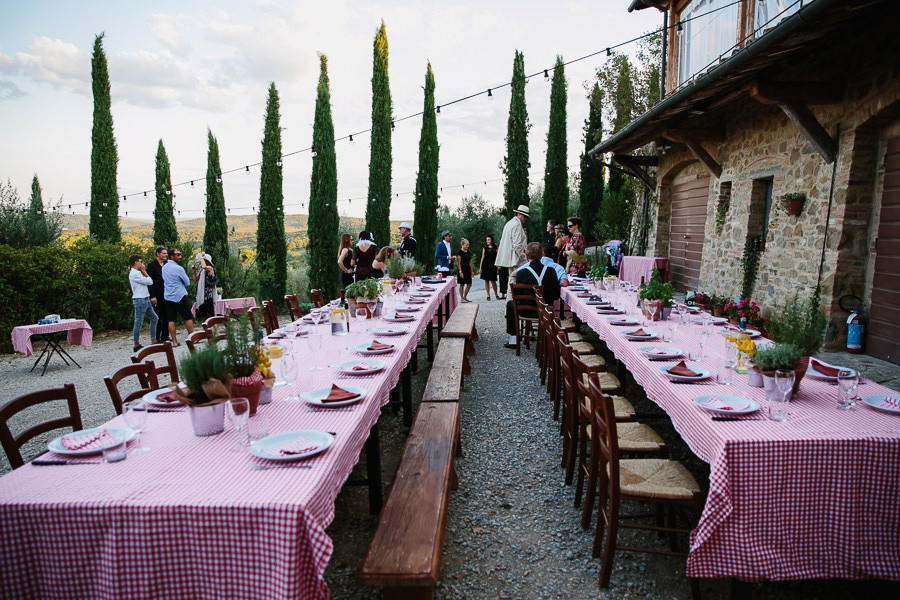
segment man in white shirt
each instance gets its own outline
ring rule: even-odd
[[[131,267],[129,274],[129,281],[132,291],[132,297],[134,308],[133,341],[133,353],[143,348],[139,342],[140,333],[145,316],[149,318],[151,343],[156,344],[156,332],[158,318],[151,304],[148,286],[153,285],[153,280],[148,275],[141,257],[137,255],[130,255],[129,260]]]
[[[529,215],[529,207],[525,205],[519,205],[513,216],[505,225],[502,233],[495,264],[498,268],[500,279],[500,290],[502,294],[501,299],[506,298],[508,284],[515,283],[515,270],[526,263],[525,249],[527,245],[527,238],[523,226]]]

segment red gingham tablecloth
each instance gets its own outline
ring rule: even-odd
[[[43,325],[38,324],[15,327],[11,333],[12,342],[14,351],[30,356],[34,354],[31,341],[32,335],[67,331],[67,345],[79,345],[87,347],[91,346],[92,340],[92,329],[85,319],[65,319],[53,324]]]
[[[624,256],[620,267],[619,278],[623,281],[627,281],[637,285],[641,282],[642,276],[645,282],[650,282],[653,269],[658,269],[665,272],[668,272],[668,259],[659,257],[629,256]]]
[[[715,394],[739,396],[756,400],[766,409],[764,389],[747,386],[747,376],[736,374],[731,387],[714,384],[715,371],[724,364],[724,336],[715,331],[705,346],[705,358],[696,365],[712,370],[714,379],[688,384],[673,384],[658,370],[678,361],[649,361],[637,348],[662,344],[661,340],[631,343],[622,334],[623,327],[611,326],[605,317],[564,287],[562,296],[580,318],[596,331],[654,402],[668,413],[676,429],[697,456],[710,464],[710,491],[700,522],[692,534],[687,567],[688,576],[703,578],[733,577],[749,581],[831,578],[900,580],[900,415],[881,412],[860,403],[850,413],[837,410],[836,387],[806,375],[790,405],[791,416],[786,423],[764,420],[716,422],[690,401],[697,396]],[[698,347],[699,325],[679,326],[673,345],[686,351]],[[617,306],[635,302],[633,293],[605,292]],[[882,386],[869,382],[859,387],[860,396],[891,392]],[[657,323],[651,328],[662,335],[668,323]]]
[[[224,315],[227,309],[239,313],[252,308],[256,307],[256,302],[254,297],[245,297],[241,298],[221,299],[215,302],[215,314],[220,315]]]
[[[399,345],[393,353],[374,357],[389,363],[384,371],[365,377],[340,376],[326,364],[363,357],[345,348],[351,341],[361,343],[373,339],[368,331],[353,337],[330,337],[328,325],[319,326],[327,337],[318,356],[313,359],[301,338],[293,346],[300,356],[297,382],[292,390],[285,386],[274,387],[273,403],[259,407],[272,433],[306,429],[337,432],[334,444],[327,451],[303,462],[313,469],[252,470],[250,462],[263,462],[249,454],[229,451],[247,434],[236,432],[228,422],[223,435],[194,437],[186,410],[150,414],[142,442],[152,451],[114,464],[38,467],[28,464],[0,478],[0,598],[76,599],[151,598],[317,599],[329,597],[323,574],[334,546],[324,530],[334,517],[335,499],[359,457],[361,449],[437,305],[455,286],[455,282],[441,285],[409,326],[410,334],[378,339]],[[368,395],[349,410],[316,410],[301,402],[284,402],[288,394],[329,386],[333,383],[363,387]],[[314,362],[326,367],[319,371],[308,371]],[[383,321],[363,321],[366,329]],[[350,331],[356,333],[360,322],[353,321]],[[274,360],[273,372],[279,374],[279,360]],[[109,424],[123,425],[119,416]],[[50,453],[43,458],[67,458]]]

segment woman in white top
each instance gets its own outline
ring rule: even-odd
[[[134,309],[133,340],[133,353],[143,348],[139,342],[140,333],[145,316],[149,317],[151,343],[155,345],[158,318],[151,304],[148,286],[152,285],[153,281],[147,274],[142,258],[138,255],[130,255],[129,260],[131,267],[129,273],[129,282],[131,286]]]
[[[215,315],[215,304],[219,299],[217,291],[218,281],[210,255],[201,251],[197,256],[200,266],[200,271],[197,270],[196,265],[192,266],[193,278],[197,284],[196,301],[196,316],[201,322],[206,319]]]

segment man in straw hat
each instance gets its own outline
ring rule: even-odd
[[[529,216],[529,207],[525,205],[519,205],[514,211],[514,215],[506,224],[502,232],[495,263],[498,268],[500,279],[501,298],[505,299],[510,277],[510,271],[514,283],[515,276],[514,271],[526,263],[525,249],[527,245],[527,240],[523,225]]]

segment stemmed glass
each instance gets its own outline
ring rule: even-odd
[[[313,366],[308,370],[313,371],[317,371],[322,370],[322,367],[317,364],[317,355],[322,346],[322,333],[318,330],[311,330],[306,338],[306,342],[309,349],[313,356]]]
[[[858,374],[852,370],[846,369],[840,371],[837,376],[837,381],[839,389],[839,394],[838,401],[840,410],[848,411],[853,409],[856,399],[856,390],[859,384]]]
[[[232,398],[226,402],[226,411],[228,418],[239,434],[239,438],[242,438],[241,430],[245,427],[248,421],[250,409],[249,400],[246,398]],[[241,441],[236,445],[230,451],[237,452],[242,451],[249,446],[249,436],[246,443]]]
[[[147,414],[147,405],[142,399],[135,399],[124,404],[123,409],[123,417],[126,424],[129,428],[136,432],[137,436],[137,443],[138,447],[133,450],[131,454],[139,454],[148,452],[151,449],[143,446],[142,437],[142,431],[146,428]]]
[[[668,342],[673,344],[675,340],[675,335],[678,328],[678,324],[676,320],[670,318],[668,327],[670,334]]]
[[[293,395],[293,390],[297,377],[296,367],[297,363],[295,356],[292,351],[291,353],[284,353],[280,361],[279,367],[281,378],[287,383],[289,390],[286,401],[296,401],[297,397]]]

